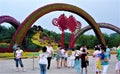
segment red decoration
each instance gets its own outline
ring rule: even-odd
[[[74,33],[71,33],[70,40],[69,48],[74,48],[74,44],[75,40]]]
[[[61,45],[63,48],[64,44],[64,30],[68,29],[67,28],[66,26],[67,22],[67,17],[63,14],[61,15],[60,15],[58,19],[56,18],[55,17],[52,21],[53,25],[58,26],[61,31],[62,31],[61,40]]]
[[[67,28],[72,32],[74,32],[76,30],[77,22],[75,18],[71,15],[68,19]]]
[[[74,30],[75,32],[76,28],[80,28],[81,27],[81,23],[75,19],[72,15],[68,17],[70,18],[67,18],[63,13],[62,15],[60,15],[58,19],[56,18],[55,17],[52,21],[53,25],[58,26],[61,31],[62,31],[61,40],[61,45],[63,48],[64,44],[64,30],[68,29],[72,32],[71,35],[70,39],[70,43],[69,47],[72,48],[74,48]]]
[[[74,48],[74,31],[75,31],[77,27],[81,27],[81,23],[78,21],[71,15],[71,17],[70,15],[67,22],[69,23],[66,24],[68,29],[72,32],[71,34],[69,47],[72,48]]]

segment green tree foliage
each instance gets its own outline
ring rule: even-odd
[[[94,46],[98,44],[98,40],[97,40],[96,36],[90,35],[81,35],[81,37],[80,35],[76,41],[76,45],[78,46],[82,46],[85,45],[89,47],[89,48],[93,48]]]
[[[120,34],[116,33],[114,33],[110,35],[109,43],[107,44],[111,44],[108,46],[118,46],[120,43]]]
[[[14,27],[12,26],[8,28],[4,27],[6,26],[1,26],[0,24],[0,42],[5,42],[10,43],[11,40],[13,35],[15,32],[16,31]]]
[[[76,44],[78,46],[86,45],[87,46],[90,48],[92,48],[96,45],[100,43],[99,42],[97,38],[95,37],[97,36],[91,35],[86,35],[82,34],[84,35],[80,35],[76,41],[75,45]],[[6,26],[1,26],[0,24],[0,43],[4,42],[9,43],[10,43],[11,40],[13,35],[15,32],[16,31],[14,27],[12,26],[8,28],[4,27]],[[119,43],[120,45],[120,34],[116,33],[111,34],[109,35],[105,33],[103,35],[105,39],[106,43],[109,47],[113,47],[118,45]],[[33,28],[32,26],[28,31],[23,41],[22,45],[23,47],[27,47],[31,49],[34,47],[34,48],[38,48],[38,46],[32,43],[31,40],[32,36],[36,33],[35,30],[34,26]],[[53,38],[59,43],[61,39],[61,34],[55,33],[57,32],[49,31],[46,29],[42,29],[42,36],[46,35],[47,36],[51,39],[52,38]],[[70,33],[65,32],[64,35],[65,33],[65,45],[69,45],[70,37]]]
[[[68,45],[70,40],[70,33],[65,32],[65,36],[64,41],[65,39],[65,45]]]
[[[95,37],[97,36],[89,35],[81,35],[81,37],[80,35],[76,41],[76,45],[79,46],[85,45],[89,47],[89,48],[93,48],[95,45],[99,44],[99,42],[97,38]],[[114,47],[120,44],[120,34],[116,33],[112,34],[109,35],[104,33],[103,35],[107,45],[111,48],[112,47]]]

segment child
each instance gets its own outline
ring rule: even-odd
[[[48,54],[47,51],[46,53],[47,49],[48,48],[44,47],[42,48],[42,52],[39,56],[39,62],[40,70],[40,74],[46,74],[47,59]]]

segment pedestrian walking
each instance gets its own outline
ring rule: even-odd
[[[47,50],[47,48],[45,47],[42,48],[42,52],[43,53],[39,54],[39,62],[40,70],[40,74],[46,74],[46,67],[48,63],[47,61],[48,53],[46,52]]]
[[[53,48],[49,42],[47,47],[46,45],[48,55],[47,59],[48,63],[47,69],[49,70],[51,65],[51,60],[53,56]]]
[[[60,45],[58,45],[58,48],[56,50],[56,56],[57,68],[60,69],[61,67],[61,58],[62,56],[60,51],[61,49]]]

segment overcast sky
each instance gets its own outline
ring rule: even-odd
[[[94,18],[94,19],[97,23],[102,22],[109,23],[114,25],[118,27],[120,27],[120,0],[0,0],[0,16],[4,15],[8,15],[13,17],[18,20],[18,21],[23,22],[24,19],[34,11],[39,8],[48,4],[55,3],[64,3],[71,4],[78,7],[83,9],[84,10]],[[49,13],[38,19],[34,24],[35,25],[40,25],[44,28],[49,30],[54,31],[58,33],[62,33],[61,32],[55,25],[54,27],[52,23],[51,23],[53,18],[57,18],[62,14],[64,13],[66,16],[74,15],[75,18],[82,23],[82,28],[88,25],[88,23],[79,16],[73,13],[65,11],[55,11],[50,13]],[[103,33],[107,33],[110,34],[110,32],[114,33],[114,31],[107,29],[101,29]],[[92,34],[95,32],[91,31],[87,31],[89,32],[86,32],[86,34]],[[1,24],[4,25],[10,26],[10,24],[6,23]]]

